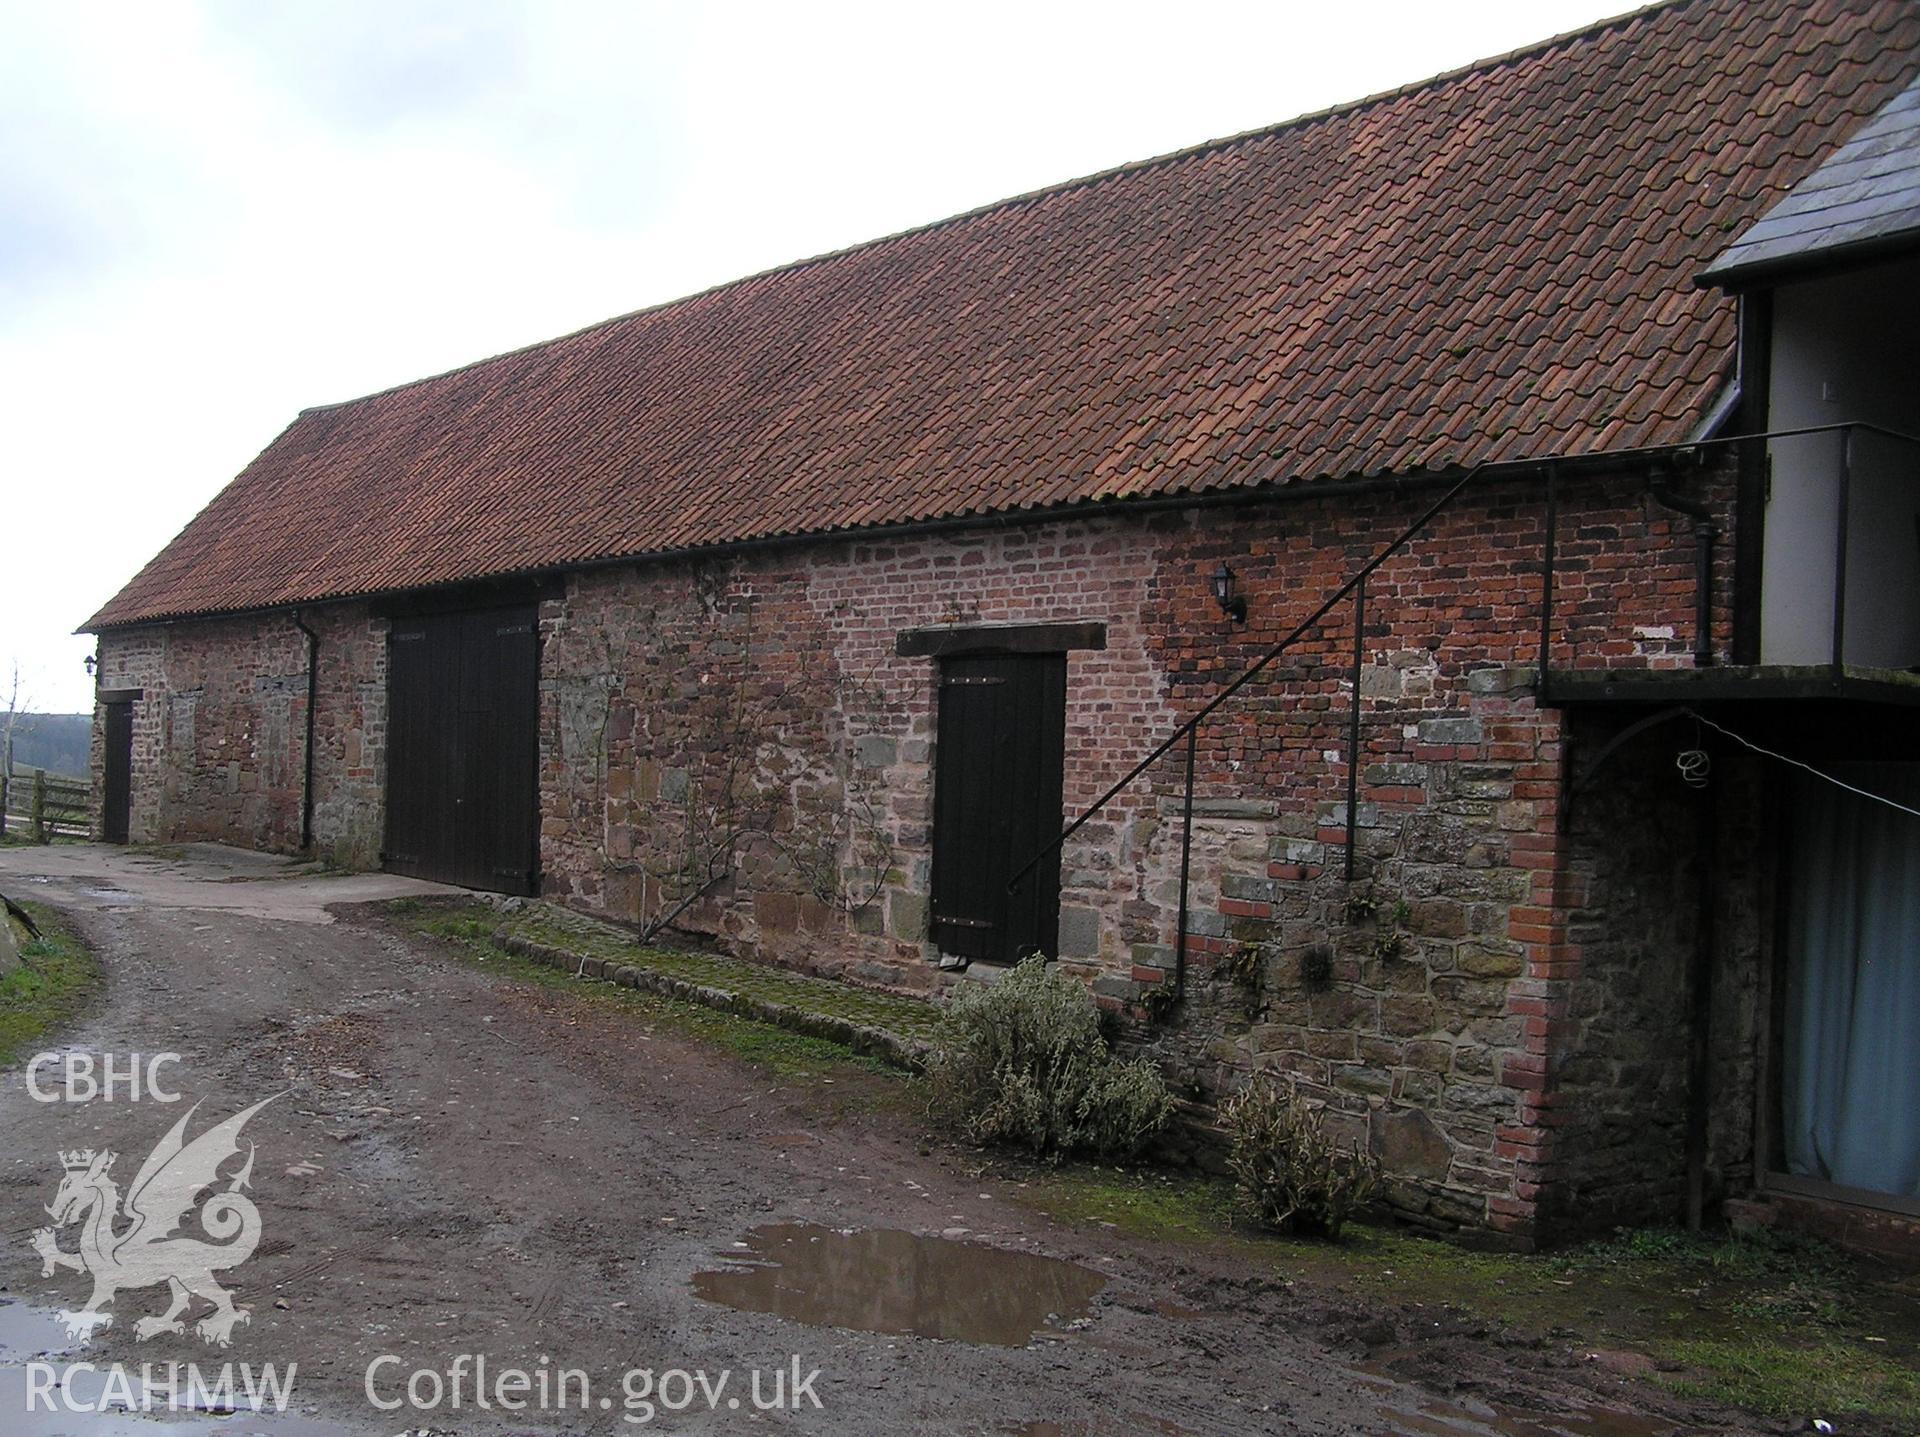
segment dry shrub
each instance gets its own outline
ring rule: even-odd
[[[1132,1154],[1166,1123],[1172,1103],[1158,1070],[1148,1060],[1123,1061],[1114,1055],[1101,1029],[1099,1012],[1084,985],[1036,956],[1021,962],[989,986],[966,985],[952,996],[928,1063],[929,1109],[934,1117],[980,1143],[1019,1146],[1047,1156],[1079,1151],[1111,1157]]]
[[[1225,1104],[1221,1115],[1231,1139],[1229,1162],[1240,1204],[1260,1225],[1279,1232],[1320,1234],[1337,1238],[1351,1212],[1370,1198],[1378,1181],[1378,1162],[1358,1145],[1347,1147],[1328,1135],[1319,1112],[1269,1078],[1257,1078]]]

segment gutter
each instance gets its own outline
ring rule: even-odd
[[[1741,356],[1736,358],[1735,375],[1690,437],[1689,443],[1702,443],[1723,437],[1728,427],[1739,415],[1745,402],[1745,358]]]
[[[313,844],[315,735],[316,727],[317,665],[321,643],[318,633],[308,625],[299,609],[294,609],[291,614],[291,622],[305,636],[307,644],[306,667],[306,701],[304,731],[304,770],[302,796],[301,852],[310,852]]]

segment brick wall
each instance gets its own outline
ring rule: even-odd
[[[1342,607],[1203,731],[1189,1005],[1196,1020],[1156,1033],[1150,1043],[1197,1094],[1221,1093],[1253,1067],[1275,1070],[1327,1105],[1335,1125],[1382,1156],[1396,1208],[1431,1226],[1484,1225],[1525,1239],[1540,1226],[1560,1103],[1557,1032],[1580,984],[1580,949],[1568,923],[1586,897],[1568,862],[1560,821],[1565,749],[1561,716],[1534,703],[1542,533],[1540,495],[1508,489],[1449,513],[1369,581],[1361,677],[1362,729],[1353,884],[1345,882],[1345,725],[1352,706],[1352,609]],[[1167,551],[1161,622],[1179,709],[1190,711],[1420,512],[1412,496],[1276,510],[1267,529],[1198,525]],[[1571,484],[1563,502],[1555,666],[1690,663],[1693,581],[1689,525],[1653,503],[1636,476]],[[1221,560],[1233,565],[1254,602],[1249,626],[1222,646],[1224,620],[1204,624],[1203,580]],[[1731,615],[1724,571],[1716,605],[1718,642],[1726,644]],[[1164,950],[1142,950],[1134,978],[1171,960]],[[1730,475],[1706,475],[1706,487],[1725,501]]]
[[[132,842],[214,841],[286,853],[300,848],[307,703],[306,639],[288,616],[271,616],[204,621],[110,632],[101,637],[100,687],[142,691],[133,705],[132,800],[129,833]],[[371,619],[363,606],[337,605],[309,610],[306,621],[322,638],[315,715],[315,847],[343,864],[365,866],[377,861],[381,828],[385,691],[385,624]],[[93,750],[96,833],[104,756],[97,718]]]
[[[1059,960],[1086,979],[1132,1045],[1157,1055],[1185,1095],[1211,1101],[1267,1069],[1324,1103],[1336,1127],[1382,1155],[1395,1207],[1430,1227],[1488,1227],[1522,1242],[1562,1216],[1669,1200],[1666,1140],[1644,1134],[1644,1174],[1605,1196],[1554,1142],[1574,1105],[1619,1149],[1635,1060],[1665,1015],[1632,1007],[1646,965],[1681,961],[1682,928],[1617,921],[1635,880],[1671,857],[1650,843],[1613,853],[1562,832],[1565,721],[1534,701],[1543,512],[1538,486],[1505,481],[1461,502],[1370,581],[1359,685],[1362,719],[1352,883],[1345,878],[1348,717],[1353,706],[1351,610],[1340,607],[1207,724],[1198,743],[1186,1002],[1166,1012],[1154,998],[1174,978],[1182,804],[1180,754],[1172,754],[1065,847]],[[926,938],[937,662],[895,654],[901,630],[946,625],[1098,621],[1108,647],[1068,655],[1065,810],[1077,813],[1425,508],[1433,491],[1375,491],[809,545],[577,572],[541,609],[540,856],[548,894],[642,927],[661,921],[763,960],[921,990],[952,982]],[[297,840],[304,650],[290,622],[268,617],[109,635],[103,684],[148,689],[136,715],[136,837],[215,837],[282,849]],[[1685,664],[1692,645],[1693,551],[1687,523],[1650,500],[1643,473],[1569,479],[1563,501],[1557,665]],[[385,628],[356,605],[325,608],[316,793],[319,838],[364,863],[378,850]],[[1214,605],[1208,578],[1230,563],[1251,611],[1238,626]],[[1725,498],[1730,476],[1717,471],[1690,483]],[[1724,646],[1728,617],[1723,573],[1716,625]],[[1596,946],[1596,914],[1617,923]]]
[[[1205,728],[1198,749],[1187,1003],[1157,1022],[1149,995],[1173,976],[1180,829],[1180,755],[1171,755],[1064,851],[1060,955],[1194,1097],[1217,1098],[1261,1068],[1287,1075],[1388,1164],[1396,1207],[1431,1226],[1488,1225],[1525,1237],[1541,1215],[1559,1103],[1556,1041],[1580,983],[1576,916],[1590,902],[1560,833],[1563,719],[1533,702],[1542,524],[1539,494],[1508,486],[1460,507],[1379,572],[1368,591],[1355,883],[1345,882],[1345,730],[1351,702],[1351,613],[1340,610]],[[543,617],[543,864],[552,893],[638,923],[663,912],[700,880],[717,831],[738,841],[721,879],[675,921],[741,951],[819,971],[925,989],[944,981],[925,938],[937,664],[894,655],[899,631],[942,624],[1105,622],[1108,649],[1069,655],[1065,807],[1074,814],[1422,510],[1425,495],[1387,493],[771,551],[722,565],[661,564],[578,575]],[[1690,663],[1693,579],[1688,525],[1646,497],[1644,475],[1570,481],[1561,544],[1561,665]],[[1220,614],[1207,583],[1221,561],[1232,565],[1252,610],[1244,627]]]

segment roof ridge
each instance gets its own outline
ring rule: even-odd
[[[1574,41],[1588,39],[1657,12],[1690,7],[1698,0],[1653,0],[1636,8],[1417,80],[1273,123],[1109,167],[988,202],[946,216],[805,257],[787,261],[469,361],[345,399],[304,407],[298,417],[345,408],[478,369],[500,360],[528,354],[648,315],[696,302],[710,296],[811,267],[1132,174],[1138,174],[1342,117],[1530,58]]]

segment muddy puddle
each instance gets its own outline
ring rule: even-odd
[[[1672,1421],[1651,1416],[1592,1407],[1558,1413],[1535,1412],[1473,1398],[1451,1400],[1428,1393],[1376,1372],[1356,1373],[1357,1385],[1376,1394],[1388,1430],[1398,1437],[1687,1437],[1693,1430]]]
[[[0,1299],[0,1432],[9,1437],[257,1437],[350,1437],[362,1430],[297,1412],[227,1413],[168,1410],[167,1395],[140,1387],[142,1359],[127,1359],[131,1400],[136,1408],[144,1403],[152,1415],[129,1408],[119,1394],[108,1395],[109,1373],[99,1370],[69,1370],[69,1365],[90,1362],[105,1368],[111,1360],[98,1351],[75,1345],[50,1310]],[[193,1355],[202,1372],[216,1379],[224,1357]],[[29,1370],[32,1364],[44,1364],[53,1371],[46,1377]],[[168,1355],[156,1353],[148,1360],[163,1369]]]
[[[809,1224],[779,1224],[756,1229],[726,1267],[694,1274],[694,1295],[705,1301],[744,1311],[767,1313],[807,1325],[934,1338],[984,1345],[1023,1346],[1039,1333],[1084,1316],[1108,1279],[1093,1270],[1060,1260],[894,1230],[841,1231]]]
[[[1558,1414],[1533,1412],[1473,1399],[1451,1401],[1375,1373],[1353,1373],[1357,1391],[1372,1396],[1375,1405],[1371,1414],[1355,1411],[1356,1430],[1389,1434],[1393,1437],[1687,1437],[1691,1430],[1657,1418],[1593,1408]],[[1138,1437],[1142,1434],[1161,1434],[1165,1437],[1193,1437],[1190,1430],[1171,1420],[1137,1412],[1122,1412],[1085,1419],[1030,1421],[997,1429],[1008,1437]]]
[[[1166,1419],[1153,1418],[1141,1413],[1123,1413],[1111,1420],[1113,1425],[1104,1425],[1100,1422],[1037,1420],[997,1429],[1008,1437],[1149,1437],[1152,1433],[1164,1437],[1194,1437],[1190,1430]]]

